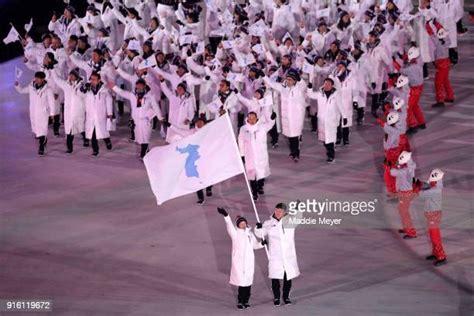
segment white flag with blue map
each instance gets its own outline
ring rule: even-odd
[[[223,181],[239,174],[244,173],[244,169],[233,131],[227,115],[223,115],[200,129],[195,133],[172,144],[153,148],[144,158],[144,162],[152,190],[156,197],[158,205],[170,199],[191,193]]]

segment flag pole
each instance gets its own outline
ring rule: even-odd
[[[250,184],[245,170],[245,167],[241,158],[239,154],[238,159],[244,174],[245,180],[250,198],[251,202],[257,221],[258,222],[260,222],[260,220],[255,203],[251,190]],[[234,139],[233,143],[237,154],[238,153],[239,153],[239,149],[237,145],[236,138],[230,118],[228,111],[227,110],[225,114],[227,122],[234,138]],[[267,245],[264,245],[267,257],[268,259],[269,255]]]

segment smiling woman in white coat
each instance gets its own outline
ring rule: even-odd
[[[286,214],[287,206],[283,203],[278,203],[275,207],[274,213],[269,220],[266,220],[263,224],[257,223],[255,231],[255,235],[259,238],[267,240],[269,248],[269,278],[272,279],[272,289],[274,296],[274,306],[280,306],[280,280],[283,279],[283,290],[282,297],[285,304],[290,306],[291,302],[289,297],[292,284],[292,280],[300,275],[297,259],[294,237],[295,227],[285,227],[282,219]]]
[[[219,207],[217,209],[220,214],[223,215],[226,225],[227,231],[232,241],[232,263],[229,283],[238,287],[238,303],[237,308],[242,309],[250,307],[249,302],[251,287],[253,282],[255,261],[254,256],[254,249],[260,249],[264,247],[257,239],[254,234],[247,225],[247,220],[243,217],[237,217],[235,227],[226,210]]]
[[[34,81],[28,87],[21,87],[17,81],[15,83],[15,87],[18,92],[24,94],[29,94],[29,103],[30,120],[32,131],[37,139],[39,140],[39,146],[38,155],[43,156],[47,141],[48,127],[48,123],[49,117],[54,115],[53,105],[54,103],[54,94],[52,90],[45,79],[46,77],[45,73],[41,71],[35,73]]]
[[[104,139],[104,141],[108,150],[112,150],[112,145],[109,132],[107,129],[107,120],[113,118],[113,113],[112,96],[101,80],[101,77],[99,73],[93,73],[90,77],[90,83],[83,87],[83,92],[85,93],[86,115],[86,137],[91,140],[92,147],[93,151],[92,155],[97,157],[99,153],[98,139]]]

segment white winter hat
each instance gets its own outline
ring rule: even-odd
[[[390,125],[397,123],[399,120],[399,114],[395,112],[390,112],[387,116],[387,123]]]
[[[398,159],[398,164],[400,165],[408,163],[411,159],[412,153],[407,151],[403,151],[399,156]]]
[[[401,98],[397,97],[394,97],[393,100],[393,106],[395,110],[399,110],[400,109],[405,105],[405,101]]]
[[[411,47],[408,51],[408,59],[410,60],[418,58],[420,55],[420,50],[416,47]]]
[[[401,88],[409,83],[409,80],[407,76],[401,75],[400,75],[397,80],[396,85],[397,88]]]
[[[430,182],[440,181],[443,177],[444,176],[444,172],[442,170],[438,169],[433,169],[435,170],[432,170],[428,180]]]
[[[438,39],[446,39],[444,38],[448,37],[448,32],[443,28],[441,28],[437,31],[437,35]]]

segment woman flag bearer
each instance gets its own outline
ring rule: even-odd
[[[434,265],[439,266],[447,263],[446,256],[442,244],[439,225],[442,217],[442,196],[443,184],[442,180],[445,173],[439,169],[432,170],[428,181],[422,185],[419,194],[424,200],[425,217],[428,223],[428,230],[432,246],[432,254],[426,257],[427,260],[435,260]],[[422,184],[418,181],[416,182],[421,184]]]
[[[83,81],[79,74],[78,70],[74,69],[69,72],[69,76],[67,81],[60,78],[55,71],[51,72],[53,79],[58,87],[63,90],[65,102],[64,105],[64,123],[66,136],[67,148],[66,154],[71,154],[73,151],[73,145],[74,135],[81,134],[83,138],[83,147],[89,147],[89,141],[85,136],[85,117],[84,94],[80,91]]]
[[[405,234],[403,238],[406,239],[416,238],[416,231],[413,225],[410,213],[410,203],[414,196],[413,187],[413,181],[416,167],[416,163],[411,158],[412,152],[403,151],[398,158],[398,165],[390,170],[390,174],[396,178],[396,187],[399,200],[399,212],[404,230],[400,230],[400,232]]]
[[[85,92],[86,115],[86,137],[91,140],[92,147],[93,151],[92,155],[96,157],[99,155],[99,150],[98,139],[104,139],[104,141],[108,150],[112,150],[112,145],[109,132],[107,129],[107,119],[112,119],[113,113],[112,97],[107,88],[106,88],[101,80],[100,74],[93,72],[89,78],[90,82],[81,88],[84,94]]]
[[[109,88],[122,98],[129,100],[131,107],[131,115],[136,128],[134,129],[135,135],[135,140],[141,147],[140,156],[140,160],[142,160],[148,151],[149,144],[152,131],[153,119],[156,115],[159,120],[163,120],[159,107],[154,96],[150,91],[150,87],[146,83],[144,79],[141,78],[136,81],[134,93],[121,89],[112,82],[108,83]]]
[[[241,156],[244,162],[247,175],[250,180],[251,189],[254,201],[258,201],[258,195],[264,195],[264,179],[270,175],[270,170],[267,145],[267,134],[271,129],[275,123],[276,113],[271,113],[271,120],[267,121],[260,121],[255,112],[249,112],[247,118],[246,124],[241,127],[238,137],[238,142]]]
[[[272,281],[272,289],[274,296],[274,306],[280,306],[280,290],[281,286],[279,280],[283,280],[283,292],[282,297],[285,304],[290,306],[291,302],[289,297],[292,284],[292,280],[300,275],[297,260],[294,238],[295,228],[283,227],[283,217],[287,215],[286,211],[288,207],[283,203],[278,203],[275,207],[274,213],[269,220],[265,221],[263,224],[259,223],[256,224],[255,235],[260,238],[268,240],[269,252],[269,277]]]
[[[257,239],[250,229],[245,218],[238,216],[235,227],[225,209],[218,207],[217,210],[224,218],[228,233],[232,241],[232,263],[229,283],[238,287],[238,303],[237,308],[239,309],[250,308],[249,301],[251,290],[251,286],[253,282],[255,258],[254,257],[254,249],[260,249],[264,247]]]
[[[40,71],[35,73],[35,77],[32,83],[26,87],[21,87],[17,81],[15,83],[15,87],[18,92],[24,94],[29,94],[29,99],[30,103],[29,107],[31,128],[36,137],[39,141],[39,146],[38,155],[42,156],[44,153],[47,141],[48,127],[48,123],[49,117],[54,115],[53,107],[55,100],[53,91],[45,80],[46,76],[44,72]]]

